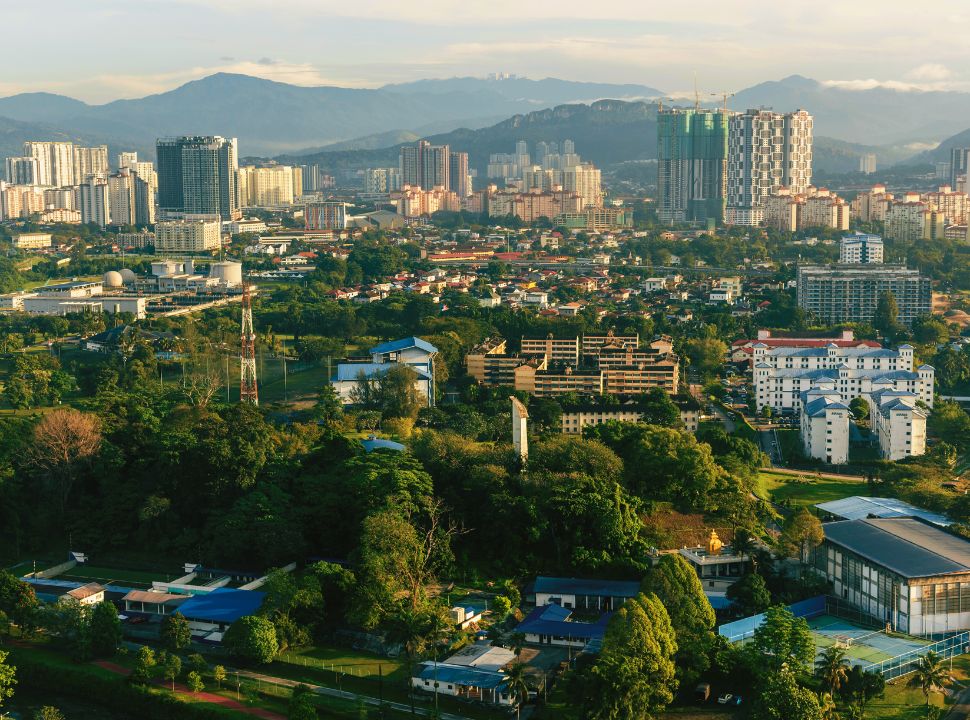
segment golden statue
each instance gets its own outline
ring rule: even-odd
[[[709,555],[719,555],[723,544],[719,537],[714,529],[712,529],[708,544],[708,551]]]

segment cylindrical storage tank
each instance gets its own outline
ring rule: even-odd
[[[123,286],[123,277],[119,272],[112,270],[104,273],[103,278],[103,286],[110,288],[119,288]]]
[[[175,273],[176,267],[175,262],[170,261],[151,262],[152,273],[154,276],[159,277],[167,275],[171,275]]]
[[[213,263],[210,267],[210,277],[215,278],[228,285],[238,285],[242,284],[242,264],[235,262],[219,262]]]
[[[132,284],[136,279],[136,275],[132,270],[127,268],[122,268],[119,272],[122,278],[123,283],[126,285]]]
[[[194,260],[189,259],[184,262],[184,267],[183,272],[186,274],[191,275],[195,273],[194,264]]]

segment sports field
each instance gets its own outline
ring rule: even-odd
[[[818,652],[837,643],[844,647],[848,658],[863,664],[880,663],[906,653],[917,651],[932,643],[921,639],[898,633],[887,634],[884,630],[861,626],[833,616],[825,614],[807,620],[815,638],[816,648]]]
[[[170,573],[128,570],[87,565],[79,565],[55,577],[59,580],[83,582],[97,582],[102,585],[113,584],[137,588],[147,588],[151,586],[152,581],[170,581],[180,576]]]

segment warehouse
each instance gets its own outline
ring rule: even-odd
[[[970,542],[937,526],[913,517],[852,519],[824,524],[825,539],[816,552],[815,567],[832,583],[834,596],[881,623],[889,623],[893,629],[915,635],[930,635],[970,629]]]

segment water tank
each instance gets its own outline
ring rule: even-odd
[[[136,279],[136,274],[132,270],[127,268],[122,268],[119,272],[122,278],[124,284],[127,285],[134,283]]]
[[[242,284],[242,264],[235,262],[219,262],[213,263],[210,267],[210,277],[215,278],[228,285],[238,285]]]
[[[107,271],[103,276],[103,286],[110,288],[119,288],[123,286],[123,276],[118,272],[113,270],[111,271]]]
[[[151,271],[153,276],[160,277],[174,274],[176,271],[176,266],[174,262],[170,261],[151,262]]]

